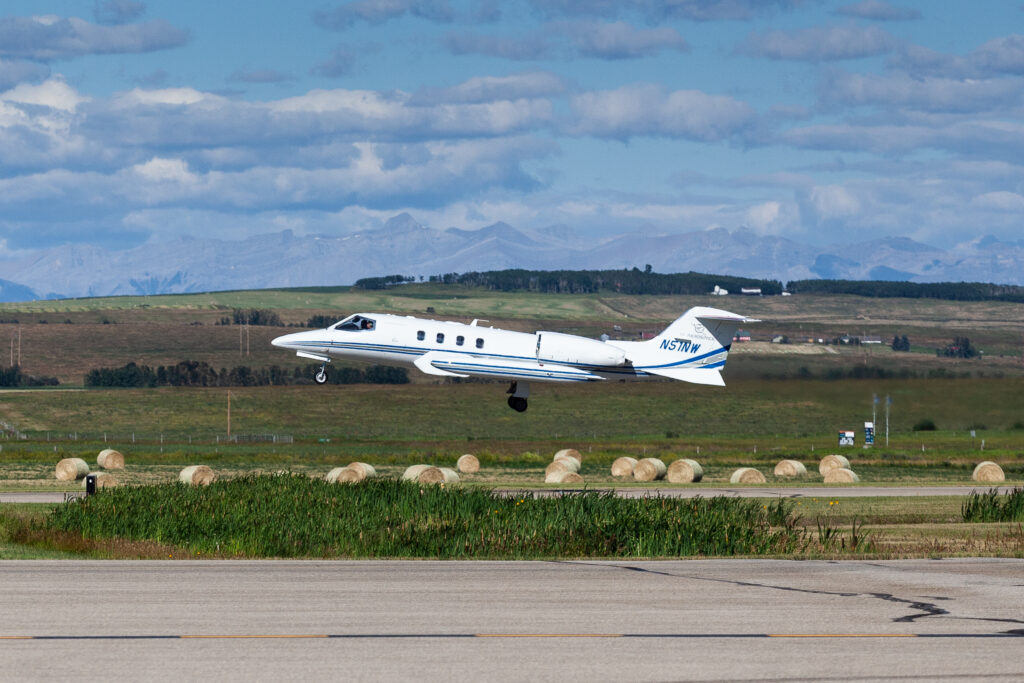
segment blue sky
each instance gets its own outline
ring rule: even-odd
[[[0,257],[24,256],[37,249],[68,243],[121,248],[188,235],[233,239],[290,228],[299,234],[341,234],[377,227],[404,210],[431,227],[479,228],[498,221],[533,230],[564,224],[590,239],[633,230],[679,233],[725,226],[822,245],[905,235],[942,248],[992,235],[1009,242],[1024,238],[1024,2],[889,2],[882,0],[529,0],[514,1],[394,0],[263,2],[6,0],[0,18]]]

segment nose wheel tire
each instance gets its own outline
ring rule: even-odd
[[[509,407],[516,411],[521,413],[526,411],[528,407],[528,403],[526,398],[514,396],[510,396],[508,399],[508,403]]]
[[[321,367],[321,368],[315,376],[314,379],[316,383],[322,385],[327,382],[327,376],[326,372],[325,367]]]

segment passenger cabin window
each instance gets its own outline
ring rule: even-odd
[[[425,339],[425,332],[421,330],[417,332],[417,340],[422,341]]]
[[[335,325],[334,329],[341,331],[354,331],[373,330],[375,327],[375,321],[365,317],[357,315],[353,315]]]
[[[484,347],[484,342],[483,338],[477,338],[476,341],[476,348],[481,349],[485,348]]]
[[[438,344],[440,344],[444,342],[444,337],[446,336],[442,333],[438,333],[436,337],[436,340]]]
[[[464,336],[459,335],[461,336],[457,336],[456,340],[456,344],[457,346],[461,346],[463,345],[465,340]]]

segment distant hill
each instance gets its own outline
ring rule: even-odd
[[[259,235],[238,241],[185,238],[118,251],[83,245],[66,245],[37,252],[30,257],[0,263],[5,280],[0,281],[0,299],[11,301],[39,298],[180,293],[234,289],[348,285],[359,279],[391,273],[418,276],[513,269],[548,270],[604,270],[651,266],[659,273],[712,272],[747,278],[787,281],[816,279],[903,280],[914,282],[989,282],[1024,286],[1024,244],[1000,242],[990,236],[943,250],[900,237],[839,246],[814,247],[781,237],[760,235],[745,229],[730,231],[723,228],[679,234],[628,233],[597,241],[587,240],[563,226],[530,230],[499,223],[477,230],[430,228],[403,212],[387,221],[381,228],[338,236],[297,236],[291,231]]]

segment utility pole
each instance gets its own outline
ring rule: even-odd
[[[17,363],[20,368],[21,364],[21,327],[19,324],[18,331],[17,357]]]
[[[227,435],[230,440],[231,434],[231,393],[228,389],[227,396]]]
[[[878,394],[873,394],[872,403],[872,424],[874,428],[877,424],[876,414],[877,410],[877,406],[879,402]]]
[[[890,409],[892,402],[891,396],[887,395],[886,398],[886,446],[889,447],[889,427]]]

